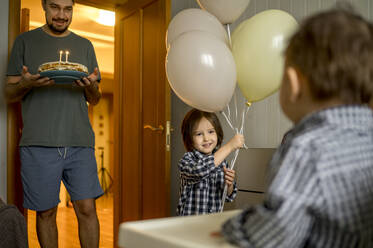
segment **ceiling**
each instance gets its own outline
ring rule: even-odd
[[[86,3],[91,2],[90,5],[92,5],[96,2],[102,2],[99,0],[76,0],[75,2],[72,22],[70,26],[70,30],[90,40],[95,48],[96,54],[100,69],[102,72],[113,73],[114,69],[114,27],[110,26],[105,26],[96,22],[95,20],[98,16],[99,9],[90,6],[79,4],[82,2]],[[41,0],[21,0],[21,7],[30,9],[30,30],[41,26],[45,24],[45,19],[44,12],[41,5]],[[117,4],[125,3],[128,0],[105,0],[106,4],[114,7],[112,8],[107,7],[106,9],[114,9]]]
[[[124,4],[129,1],[127,0],[75,0],[76,3],[78,3],[95,7],[102,8],[114,11],[116,7]]]

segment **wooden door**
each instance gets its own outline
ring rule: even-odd
[[[169,191],[170,185],[169,174],[170,154],[166,147],[166,142],[168,138],[167,121],[170,121],[170,89],[166,80],[164,63],[166,54],[165,41],[165,35],[170,16],[170,0],[129,0],[127,3],[116,9],[115,46],[115,80],[116,84],[114,96],[115,134],[117,141],[114,149],[116,168],[115,174],[116,190],[114,198],[114,212],[115,240],[117,240],[118,225],[125,221],[169,216]]]

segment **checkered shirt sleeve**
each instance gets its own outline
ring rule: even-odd
[[[185,153],[183,157],[179,162],[180,184],[180,195],[177,210],[177,215],[188,215],[205,214],[219,212],[222,201],[224,186],[224,175],[223,166],[228,167],[227,161],[223,161],[219,166],[215,166],[214,159],[214,155],[205,155],[196,150]],[[226,197],[226,201],[233,201],[237,194],[237,187],[235,182],[234,185],[234,189],[231,195]]]
[[[321,111],[308,116],[292,129],[287,136],[285,141],[276,152],[270,164],[272,175],[266,198],[263,204],[249,208],[227,221],[222,228],[222,233],[227,240],[241,247],[285,248],[310,247],[330,248],[373,247],[373,123],[372,112],[369,108],[356,106],[342,106]]]

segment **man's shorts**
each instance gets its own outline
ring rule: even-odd
[[[23,206],[28,209],[39,211],[44,211],[56,207],[60,201],[59,196],[61,180],[62,180],[73,201],[87,199],[95,199],[104,194],[98,179],[96,159],[93,148],[85,147],[59,147],[20,146],[21,172],[24,196],[24,201]]]

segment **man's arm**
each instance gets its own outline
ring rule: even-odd
[[[98,104],[99,101],[102,95],[101,91],[99,87],[99,83],[96,81],[92,81],[94,82],[90,82],[90,84],[86,87],[85,88],[85,95],[87,100],[90,104],[94,105]]]
[[[21,101],[24,96],[34,87],[38,87],[43,86],[50,85],[55,82],[46,77],[42,77],[38,74],[33,75],[29,73],[27,67],[24,65],[22,73],[20,76],[8,76],[4,91],[7,102],[10,103],[14,102]]]
[[[4,89],[6,101],[9,103],[18,102],[16,101],[21,101],[24,96],[29,92],[31,88],[26,85],[25,84],[21,76],[7,76],[7,81],[5,85],[5,89]]]
[[[102,95],[99,85],[98,81],[97,83],[98,77],[98,68],[95,68],[94,72],[87,77],[82,78],[81,80],[77,80],[76,83],[79,86],[84,87],[86,100],[91,104],[94,105],[98,104],[99,101]]]

